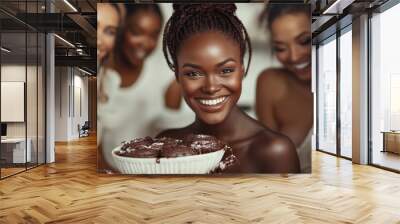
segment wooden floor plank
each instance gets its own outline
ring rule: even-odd
[[[188,176],[184,177],[140,177],[97,174],[96,169],[96,137],[88,137],[76,141],[56,145],[56,163],[42,166],[0,181],[0,223],[180,223],[400,223],[400,175],[369,166],[356,165],[347,160],[340,159],[320,152],[313,152],[313,173],[309,175],[236,175],[221,177]]]

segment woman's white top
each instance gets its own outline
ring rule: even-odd
[[[101,140],[103,151],[103,155],[107,163],[113,166],[113,161],[111,153],[112,149],[118,146],[124,141],[128,141],[134,138],[148,136],[152,136],[156,134],[151,127],[154,117],[158,114],[162,99],[161,94],[156,97],[157,88],[161,87],[152,85],[152,80],[149,74],[142,73],[134,84],[125,88],[121,88],[121,79],[119,75],[115,70],[107,69],[103,74],[103,88],[104,92],[107,96],[107,102],[99,102],[98,107],[98,117],[101,124]]]
[[[121,88],[121,79],[119,74],[113,69],[108,69],[103,72],[103,89],[107,97],[107,102],[98,102],[98,115],[101,143],[102,144],[103,156],[108,164],[115,168],[111,152],[115,148],[120,145],[124,141],[129,141],[135,138],[149,136],[154,137],[161,131],[165,129],[181,127],[187,125],[194,120],[194,114],[191,110],[189,113],[184,113],[167,110],[164,105],[164,94],[170,82],[173,80],[174,76],[170,74],[159,74],[152,72],[151,68],[145,70],[145,67],[137,80],[132,86]],[[160,77],[161,75],[167,77]]]
[[[311,148],[313,130],[312,128],[308,133],[306,137],[303,141],[301,145],[296,148],[300,163],[301,173],[311,173],[311,156],[312,146]]]

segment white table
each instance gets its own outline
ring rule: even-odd
[[[6,150],[10,150],[10,146],[14,148],[11,148],[12,152],[12,163],[20,163],[31,162],[31,147],[32,143],[30,138],[27,138],[27,142],[26,153],[25,155],[25,138],[8,138],[4,139],[1,139],[1,148],[2,152],[5,152]]]

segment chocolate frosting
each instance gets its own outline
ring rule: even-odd
[[[213,152],[226,148],[226,144],[220,141],[213,136],[207,135],[198,135],[190,134],[182,140],[164,137],[162,138],[154,138],[149,137],[141,138],[134,139],[129,142],[124,142],[117,154],[121,156],[140,158],[171,158],[178,157],[195,155]]]
[[[200,154],[212,152],[220,150],[220,149],[225,147],[226,144],[225,144],[213,136],[207,135],[189,135],[185,138],[184,142],[189,145],[193,148],[197,150]]]
[[[174,147],[164,147],[162,151],[161,152],[161,157],[170,158],[178,157],[195,155],[200,154],[196,150],[188,146],[184,145],[178,145]]]

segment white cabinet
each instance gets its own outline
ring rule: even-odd
[[[1,140],[1,144],[2,152],[7,155],[5,159],[2,154],[2,157],[9,163],[20,163],[31,162],[32,160],[32,155],[31,151],[32,146],[32,142],[30,138],[27,138],[26,144],[27,142],[26,152],[25,149],[25,139],[23,138],[6,138],[8,139],[3,139]]]

